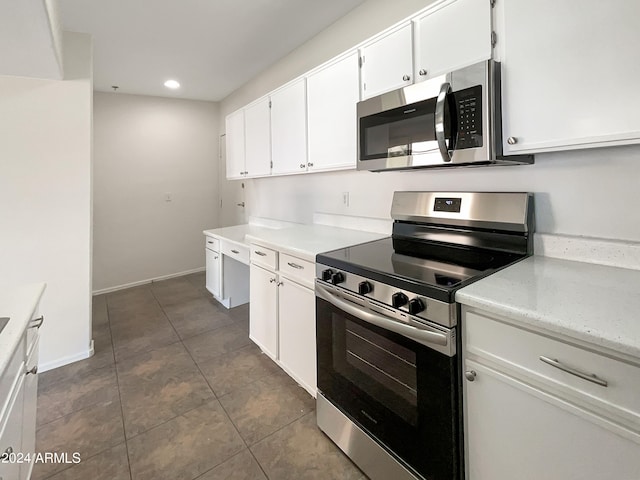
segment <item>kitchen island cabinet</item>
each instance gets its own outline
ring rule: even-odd
[[[469,480],[505,480],[515,477],[525,479],[567,480],[613,478],[640,478],[640,398],[637,393],[640,382],[640,328],[634,318],[640,304],[636,289],[640,282],[640,271],[541,257],[531,257],[458,291],[455,299],[462,304],[462,326],[466,471]]]

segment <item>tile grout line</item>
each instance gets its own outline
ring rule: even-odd
[[[127,438],[127,433],[124,420],[125,416],[120,386],[120,383],[117,365],[117,360],[115,354],[115,349],[113,339],[113,334],[111,326],[111,320],[109,312],[109,305],[106,296],[105,298],[105,304],[107,312],[107,318],[109,327],[109,331],[111,336],[111,348],[114,360],[114,367],[116,378],[116,385],[118,392],[118,396],[120,404],[121,415],[125,448],[127,456],[129,475],[130,480],[133,480],[133,477],[128,443]]]

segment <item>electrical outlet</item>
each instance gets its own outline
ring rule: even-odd
[[[343,200],[343,205],[348,207],[349,205],[349,196],[350,196],[349,192],[343,192],[342,196]]]

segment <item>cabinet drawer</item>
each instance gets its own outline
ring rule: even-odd
[[[536,378],[551,386],[569,398],[574,398],[618,414],[634,423],[637,430],[640,430],[640,397],[637,392],[640,381],[640,368],[582,348],[519,328],[468,310],[465,316],[465,344],[467,357],[478,356],[521,373],[525,376]],[[606,381],[606,386],[596,383]]]
[[[23,336],[20,341],[15,352],[5,370],[0,377],[0,419],[3,418],[9,403],[12,391],[17,379],[22,375],[24,367],[24,362],[26,355],[26,345],[25,336]]]
[[[239,261],[240,262],[248,265],[250,256],[249,253],[249,247],[246,245],[242,245],[232,242],[221,240],[220,243],[220,252],[225,255]]]
[[[278,252],[258,245],[252,244],[250,247],[250,258],[251,262],[264,267],[268,269],[275,270],[277,269]]]
[[[216,238],[205,236],[205,244],[206,248],[219,252],[220,250],[220,241]]]
[[[315,275],[315,263],[310,262],[285,254],[281,253],[279,261],[279,269],[281,273],[295,280],[297,280],[313,288],[313,286]]]

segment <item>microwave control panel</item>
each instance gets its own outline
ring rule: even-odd
[[[483,130],[482,119],[482,86],[479,85],[454,92],[454,98],[456,106],[458,123],[458,134],[455,148],[458,150],[463,149],[474,148],[483,146],[483,141],[482,134]]]

